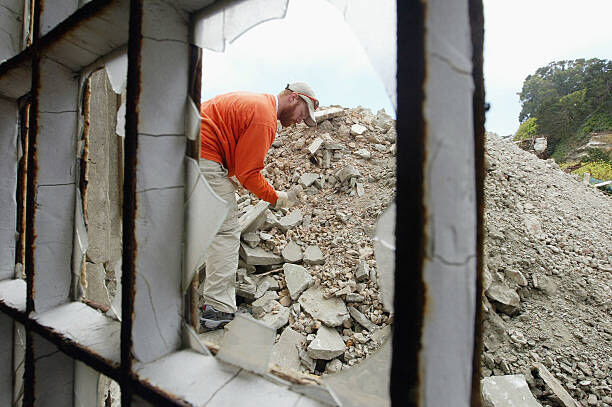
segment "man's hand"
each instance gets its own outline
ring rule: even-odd
[[[278,198],[274,207],[276,209],[284,208],[288,208],[294,206],[298,201],[296,191],[292,190],[288,191],[277,191]]]

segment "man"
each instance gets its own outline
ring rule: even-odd
[[[264,167],[264,159],[276,135],[278,119],[284,128],[304,121],[310,127],[317,125],[313,114],[319,105],[311,86],[302,82],[291,83],[278,95],[235,92],[218,96],[202,104],[200,170],[216,194],[232,204],[229,213],[208,250],[206,257],[206,277],[203,287],[203,299],[205,304],[202,310],[201,325],[208,329],[220,328],[233,319],[236,310],[235,285],[240,239],[237,218],[237,210],[233,183],[229,178],[235,176],[242,186],[277,208],[288,207],[295,203],[295,193],[275,190],[264,178],[260,172]]]

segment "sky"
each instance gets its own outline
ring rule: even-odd
[[[253,28],[227,46],[224,53],[204,50],[202,99],[206,100],[218,94],[238,90],[244,90],[277,94],[290,81],[307,81],[314,89],[323,106],[337,104],[346,107],[365,106],[374,112],[382,108],[395,117],[393,106],[361,45],[345,22],[339,10],[325,0],[290,0],[285,19],[268,21]],[[512,0],[483,0],[485,17],[484,67],[486,98],[491,107],[486,118],[486,129],[504,136],[515,133],[519,126],[518,117],[521,108],[518,95],[525,77],[553,61],[582,58],[612,59],[612,0]],[[388,63],[394,63],[391,56]]]

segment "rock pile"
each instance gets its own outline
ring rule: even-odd
[[[272,361],[284,368],[313,373],[333,372],[354,364],[379,347],[390,332],[391,315],[383,307],[378,285],[372,238],[377,217],[395,197],[394,120],[381,110],[375,115],[368,110],[333,107],[317,112],[317,129],[301,125],[280,130],[268,154],[264,175],[277,190],[288,190],[301,185],[300,203],[293,208],[277,210],[243,190],[237,197],[242,234],[239,267],[237,274],[237,294],[241,309],[277,329],[277,338]]]
[[[612,277],[612,202],[608,196],[565,173],[551,160],[542,160],[493,135],[489,135],[486,144],[486,224],[484,286],[486,290],[482,364],[482,377],[523,374],[533,393],[543,406],[564,406],[561,385],[582,406],[612,406],[612,292],[610,284]],[[559,382],[559,387],[544,381],[542,371],[550,371],[550,377]]]

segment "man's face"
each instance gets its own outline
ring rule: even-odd
[[[302,98],[297,95],[293,94],[291,101],[290,106],[283,111],[279,113],[279,119],[283,127],[288,127],[292,125],[300,123],[307,118],[309,113],[307,104]]]

